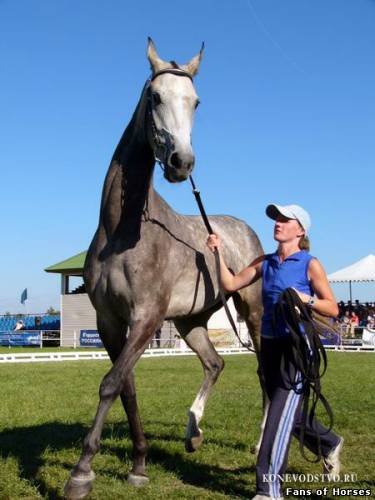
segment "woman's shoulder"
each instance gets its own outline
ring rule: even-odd
[[[326,272],[323,266],[317,257],[311,256],[311,259],[309,260],[308,267],[310,278],[314,277],[317,278],[325,277],[326,279]]]
[[[300,253],[308,259],[312,259],[316,258],[315,256],[311,254],[308,250],[301,250]]]
[[[311,254],[306,250],[302,250],[301,253],[302,259],[310,266],[311,264],[314,265],[313,263],[318,261],[317,257]]]

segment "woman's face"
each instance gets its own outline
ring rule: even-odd
[[[298,221],[294,219],[289,219],[284,216],[279,215],[276,220],[274,228],[274,239],[280,243],[291,242],[295,240],[298,241],[301,236],[303,236],[304,232],[300,225]]]

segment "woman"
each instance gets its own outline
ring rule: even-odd
[[[329,285],[326,274],[319,261],[308,253],[309,245],[307,234],[311,224],[309,214],[301,207],[297,205],[282,206],[271,204],[266,207],[266,214],[275,221],[274,238],[279,244],[275,253],[261,256],[236,275],[230,273],[220,253],[221,281],[222,287],[229,292],[234,292],[253,283],[262,277],[262,295],[264,311],[262,321],[260,362],[269,403],[265,426],[257,461],[256,470],[257,493],[254,499],[259,500],[269,498],[278,499],[282,498],[279,477],[284,473],[287,465],[287,456],[292,433],[297,436],[300,426],[302,395],[295,391],[293,383],[301,381],[300,374],[294,368],[289,358],[290,338],[289,333],[284,324],[272,324],[273,310],[279,296],[286,288],[293,287],[303,302],[318,313],[333,317],[338,316],[338,306]],[[305,433],[305,445],[317,455],[319,446],[316,433],[319,432],[325,473],[332,476],[338,474],[340,469],[339,457],[344,440],[332,432],[328,432],[316,419],[312,430],[307,422]],[[211,250],[220,249],[222,244],[219,237],[214,234],[208,237],[207,244]]]
[[[359,318],[355,312],[356,311],[352,311],[350,315],[350,336],[351,338],[355,338],[355,330],[359,325]]]

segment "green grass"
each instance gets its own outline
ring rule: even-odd
[[[122,407],[117,401],[110,412],[104,429],[101,450],[92,463],[97,476],[90,499],[218,499],[251,498],[255,490],[254,458],[249,449],[256,442],[261,415],[261,403],[256,374],[256,363],[253,356],[226,356],[226,367],[213,392],[201,425],[206,437],[202,447],[195,455],[184,452],[184,432],[187,410],[194,398],[202,378],[200,363],[195,357],[144,359],[137,364],[136,377],[140,410],[150,447],[148,461],[149,486],[138,491],[126,483],[126,477],[131,465],[131,445]],[[0,414],[0,499],[19,499],[61,498],[64,484],[80,453],[82,440],[90,425],[97,405],[99,381],[111,365],[106,361],[87,361],[38,364],[0,364],[1,397]],[[375,424],[374,370],[375,356],[370,353],[329,353],[329,370],[324,379],[323,388],[335,412],[335,430],[346,438],[343,454],[343,473],[358,474],[357,482],[341,483],[341,487],[371,488],[375,494],[374,472]],[[292,473],[321,473],[321,464],[310,464],[301,457],[296,443],[292,443],[288,471]],[[287,486],[318,488],[324,484],[291,484]]]

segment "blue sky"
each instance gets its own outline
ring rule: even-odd
[[[0,32],[1,92],[0,96],[1,248],[0,313],[23,311],[18,299],[25,286],[29,291],[28,311],[38,312],[59,304],[59,276],[46,274],[42,269],[86,249],[96,228],[102,185],[111,155],[132,113],[150,69],[145,55],[147,36],[152,36],[162,58],[186,62],[198,51],[203,40],[207,44],[196,87],[202,103],[197,112],[193,136],[196,158],[195,179],[200,188],[209,213],[229,213],[247,221],[258,233],[266,251],[273,251],[272,224],[263,213],[268,202],[301,204],[311,213],[313,224],[311,232],[312,250],[330,273],[375,251],[374,221],[375,95],[375,0],[239,0],[141,1],[53,0],[0,0]],[[169,186],[156,169],[155,186],[174,208],[183,213],[197,213],[188,183]],[[373,285],[352,285],[355,298],[375,300],[375,289]],[[334,287],[338,298],[347,298],[347,286]]]

